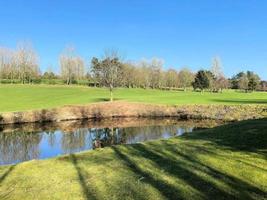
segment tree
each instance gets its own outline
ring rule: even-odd
[[[194,90],[199,89],[202,91],[205,89],[209,88],[210,85],[209,74],[211,72],[207,71],[201,70],[199,71],[198,71],[195,77],[195,79],[193,83],[192,84],[192,85],[194,89]]]
[[[252,91],[256,90],[260,83],[260,77],[258,75],[251,71],[247,71],[247,76],[249,81],[248,84],[248,89]]]
[[[250,90],[251,91],[253,91],[257,89],[260,85],[260,77],[258,75],[251,71],[247,71],[245,74],[245,72],[241,72],[236,75],[231,79],[232,87],[234,89],[238,89],[245,90],[246,92]]]
[[[7,48],[0,48],[0,78],[5,79],[10,79],[12,84],[17,74],[17,66],[15,62],[15,51],[12,50]]]
[[[53,79],[57,79],[57,77],[55,73],[53,71],[49,70],[45,72],[44,73],[42,77],[44,79],[48,79],[49,80]]]
[[[209,86],[208,87],[210,90],[210,92],[216,92],[217,91],[215,85],[216,87],[216,80],[215,76],[211,71],[207,70],[205,72],[207,77],[208,77],[209,82]]]
[[[160,88],[161,86],[162,70],[163,64],[163,60],[161,59],[156,58],[152,58],[151,63],[150,61],[149,71],[150,69],[150,74],[151,88]]]
[[[68,85],[73,83],[76,80],[78,80],[84,77],[84,62],[82,58],[76,55],[73,47],[67,47],[60,56],[59,59],[60,64],[61,68],[61,75],[64,80],[65,78],[65,80]]]
[[[211,73],[213,74],[213,78],[210,79],[210,88],[213,89],[211,90],[216,92],[221,91],[222,93],[223,89],[228,88],[228,81],[224,76],[224,74],[222,70],[222,66],[221,61],[219,57],[214,57],[212,61]]]
[[[97,58],[92,58],[91,65],[91,70],[94,76],[100,83],[102,85],[106,87],[109,87],[110,95],[110,101],[113,101],[113,90],[115,86],[116,88],[119,82],[120,82],[122,78],[122,74],[123,64],[120,62],[118,53],[116,51],[110,50],[112,51],[106,51],[104,57],[101,61]]]
[[[215,85],[216,91],[221,91],[222,93],[223,89],[227,89],[229,86],[229,82],[225,77],[221,76],[222,77],[217,78],[215,82]]]
[[[212,61],[212,65],[211,70],[212,74],[216,77],[214,78],[218,78],[224,76],[222,70],[222,66],[221,61],[219,57],[214,57]]]
[[[165,71],[165,77],[164,75],[165,82],[165,86],[169,88],[177,87],[178,85],[178,74],[176,70],[172,69],[168,69],[166,73]]]
[[[239,72],[239,73],[232,77],[230,81],[231,83],[231,88],[234,89],[239,89],[239,84],[238,83],[240,78],[246,74],[243,72]]]
[[[23,84],[27,82],[30,83],[31,83],[33,79],[38,77],[40,75],[40,71],[38,65],[38,58],[37,54],[32,47],[30,43],[19,43],[17,49],[15,53],[15,62],[18,67],[18,70],[19,78],[22,82]]]
[[[194,75],[188,68],[184,68],[179,72],[178,77],[178,79],[180,84],[180,88],[181,86],[184,90],[185,92],[186,90],[186,88],[191,86],[192,83],[194,79]]]
[[[260,84],[260,89],[263,91],[267,91],[267,81],[261,81]]]
[[[247,93],[248,89],[248,85],[249,81],[247,74],[243,73],[241,77],[239,78],[238,83],[238,88],[246,91]]]

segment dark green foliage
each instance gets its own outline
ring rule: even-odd
[[[212,77],[212,73],[209,71],[207,71],[201,70],[197,72],[194,82],[193,81],[192,85],[194,89],[194,90],[199,89],[202,91],[205,89],[208,89],[210,85],[210,77]]]
[[[234,89],[245,89],[245,90],[253,91],[257,89],[260,85],[260,77],[255,73],[251,71],[247,71],[245,74],[245,72],[241,72],[235,75],[231,80],[231,88]],[[247,84],[246,89],[244,87],[244,85],[243,88],[240,87],[240,80],[241,82],[243,77],[244,78],[246,77],[248,79],[248,83]]]
[[[243,72],[239,72],[239,73],[232,77],[230,81],[231,81],[231,88],[234,89],[239,89],[238,83],[239,79],[245,75],[245,73]]]
[[[45,72],[42,77],[44,79],[57,79],[58,77],[52,72]]]
[[[252,91],[256,90],[260,83],[260,77],[256,74],[254,72],[248,71],[247,74],[249,81],[248,85],[248,89]]]

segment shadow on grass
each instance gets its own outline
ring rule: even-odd
[[[211,99],[211,101],[219,103],[237,104],[267,104],[267,100],[263,99],[243,99],[245,100],[237,99],[238,100],[230,99]]]
[[[87,187],[86,181],[82,172],[82,170],[79,166],[77,162],[77,159],[75,155],[73,154],[71,154],[70,157],[71,161],[73,164],[75,168],[76,169],[80,184],[82,188],[85,199],[90,200],[88,199],[93,200],[97,200],[97,199],[96,195],[92,192],[88,186]]]
[[[110,98],[95,98],[94,100],[97,102],[110,102]],[[113,98],[113,101],[122,100],[121,98]]]
[[[234,157],[231,153],[223,155],[219,154],[225,150],[233,150],[250,152],[266,155],[266,153],[262,150],[267,149],[267,119],[261,119],[259,120],[249,120],[221,126],[207,130],[201,130],[191,133],[186,134],[176,141],[174,139],[157,142],[149,142],[145,144],[138,144],[123,146],[112,146],[113,152],[117,158],[116,162],[122,162],[122,168],[127,168],[126,172],[112,171],[117,170],[106,164],[112,160],[107,157],[99,155],[98,159],[91,159],[87,156],[79,156],[77,160],[74,154],[70,156],[72,162],[76,169],[86,199],[97,199],[96,195],[94,195],[85,180],[86,175],[79,166],[77,162],[107,166],[107,170],[111,170],[111,172],[119,176],[119,182],[114,181],[114,184],[119,183],[119,184],[126,183],[131,191],[145,194],[134,196],[138,199],[144,199],[143,197],[147,195],[145,189],[138,190],[133,188],[135,183],[131,184],[127,183],[127,175],[122,173],[134,174],[134,177],[141,177],[141,182],[152,187],[160,193],[166,199],[190,199],[194,198],[203,199],[266,199],[267,195],[266,191],[256,184],[249,181],[250,179],[242,179],[234,175],[235,171],[240,169],[231,168],[234,162],[242,162],[251,168],[265,173],[267,169],[254,165],[253,161],[240,159],[238,157]],[[214,160],[220,161],[226,165],[230,164],[230,171],[225,171],[221,170],[220,164],[216,165],[206,163],[202,156]],[[106,177],[100,177],[104,183]],[[121,184],[122,190],[127,187]],[[116,197],[116,193],[110,194]],[[216,151],[217,148],[221,150]]]
[[[185,134],[181,137],[186,139],[195,140],[203,140],[212,142],[222,147],[228,148],[232,150],[255,152],[262,154],[266,156],[267,154],[267,118],[263,119],[251,120],[246,120],[239,122],[224,125],[203,131],[201,131]]]
[[[0,184],[4,181],[9,174],[13,171],[16,165],[13,165],[9,167],[7,171],[6,169],[6,172],[2,175],[0,177]]]
[[[148,183],[159,191],[160,191],[163,196],[169,199],[176,199],[181,195],[179,195],[181,191],[179,190],[175,187],[165,182],[160,181],[156,179],[150,174],[149,173],[142,170],[138,165],[138,164],[132,161],[131,160],[128,156],[120,151],[117,147],[113,146],[112,148],[117,155],[119,159],[123,160],[125,163],[131,170],[133,172],[137,175],[142,178],[144,178],[144,182]],[[181,199],[183,198],[178,198]]]
[[[168,153],[160,152],[160,154],[156,153],[156,147],[150,144],[147,148],[143,145],[137,148],[137,150],[147,154],[153,158],[158,157],[156,162],[159,166],[163,163],[169,162],[172,167],[168,172],[180,178],[183,177],[189,177],[185,174],[190,173],[188,174],[191,178],[190,181],[184,179],[187,183],[199,190],[205,192],[207,197],[213,196],[216,197],[218,196],[222,198],[229,199],[236,199],[234,198],[243,199],[253,199],[252,197],[257,195],[260,197],[267,195],[264,191],[238,178],[231,176],[209,166],[202,162],[194,156],[194,151],[192,151],[192,154],[188,153],[183,153],[182,149],[174,147],[167,142],[163,142],[163,148],[168,151]],[[231,188],[235,191],[235,195],[229,193],[223,190],[210,181],[205,180],[197,181],[198,180],[191,175],[192,171],[195,174],[201,174],[203,173],[212,179],[221,181],[225,185]],[[213,156],[214,158],[218,156],[216,153],[212,152],[204,152]],[[177,168],[183,168],[179,170],[179,175],[175,173]],[[225,162],[227,165],[227,159],[225,156]],[[169,156],[174,155],[176,156]]]
[[[182,162],[175,161],[167,156],[163,156],[156,153],[150,150],[141,144],[131,146],[131,155],[139,156],[144,157],[148,159],[157,165],[162,171],[164,173],[181,180],[197,191],[201,194],[202,198],[206,199],[212,197],[219,197],[223,199],[233,199],[236,197],[229,193],[228,193],[220,188],[210,181],[204,179],[196,173],[193,172],[196,171],[189,168]],[[144,177],[144,182],[150,184],[159,191],[160,191],[165,198],[170,199],[188,199],[188,197],[182,195],[179,189],[161,180],[155,180],[150,173],[143,170],[128,157],[117,148],[113,147],[114,150],[119,157],[126,162],[126,163],[133,172],[139,175]],[[196,165],[197,163],[193,161],[191,164]],[[215,177],[219,179],[219,176]]]

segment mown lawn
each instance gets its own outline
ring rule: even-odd
[[[200,130],[183,136],[165,140],[159,140],[133,145],[121,145],[41,161],[32,161],[10,166],[0,166],[0,199],[78,199],[142,199],[243,199],[267,199],[267,119],[239,122],[210,129]]]
[[[76,104],[83,104],[95,102],[107,101],[109,97],[109,92],[107,89],[82,87],[76,86],[60,86],[38,85],[0,85],[0,112],[15,111],[20,111],[44,108],[51,108],[65,105]],[[246,93],[228,90],[222,93],[211,93],[207,92],[203,93],[196,92],[170,91],[153,90],[149,89],[122,89],[116,89],[114,96],[116,100],[124,100],[129,101],[150,103],[178,105],[179,104],[267,104],[267,92],[260,92]]]

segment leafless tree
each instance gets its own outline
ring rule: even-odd
[[[190,87],[194,79],[194,75],[188,68],[184,68],[180,70],[178,76],[179,81],[180,85],[180,88],[181,86],[184,90],[185,92],[188,86],[189,87]]]
[[[164,81],[165,79],[164,84],[165,86],[171,89],[172,88],[178,87],[178,75],[177,71],[173,69],[170,69],[165,72]]]
[[[15,59],[14,64],[15,62],[18,68],[18,75],[23,84],[27,82],[30,83],[31,83],[33,79],[40,75],[40,71],[38,65],[38,59],[39,61],[37,54],[30,43],[26,43],[24,42],[18,44],[17,49],[15,53]]]
[[[106,50],[103,59],[101,59],[93,58],[91,62],[91,69],[94,76],[102,85],[109,88],[110,94],[110,101],[113,101],[113,89],[118,86],[122,79],[123,65],[120,61],[120,57],[117,50]]]
[[[61,69],[61,75],[64,80],[65,78],[65,80],[68,85],[73,83],[74,80],[78,80],[84,77],[85,65],[84,60],[80,57],[76,55],[73,47],[67,47],[60,56],[59,59],[59,61]]]

